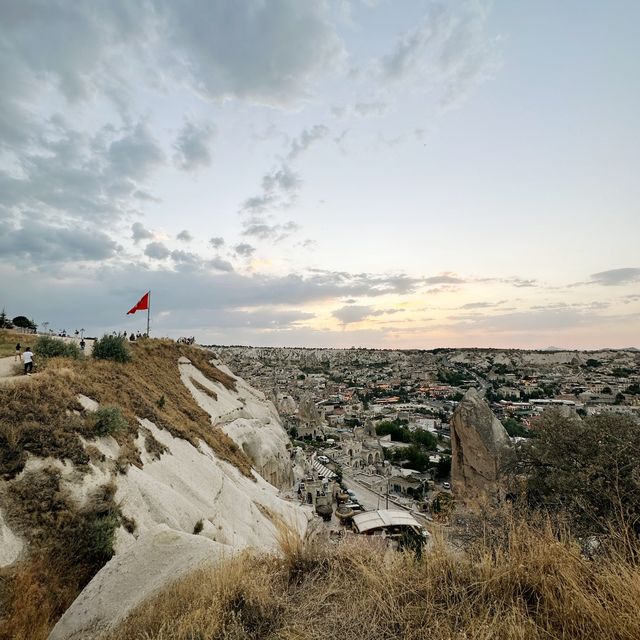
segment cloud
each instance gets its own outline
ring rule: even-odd
[[[586,325],[590,325],[602,322],[603,318],[587,310],[572,308],[548,308],[546,309],[533,309],[529,311],[520,311],[491,315],[480,315],[476,317],[467,317],[467,321],[462,326],[476,330],[507,333],[512,332],[521,332],[525,331],[534,332],[575,328]]]
[[[105,233],[88,228],[62,227],[36,222],[32,222],[29,226],[10,230],[6,228],[0,236],[0,253],[4,256],[16,256],[25,267],[28,263],[40,266],[52,263],[61,263],[79,261],[102,261],[114,257],[121,249],[118,244]]]
[[[309,129],[304,129],[292,142],[287,157],[288,161],[293,161],[306,151],[313,143],[326,137],[329,133],[329,130],[325,125],[317,124]]]
[[[289,192],[297,190],[301,183],[299,175],[293,171],[288,165],[283,164],[280,168],[264,176],[262,182],[262,187],[265,192],[270,193],[276,190],[285,192]]]
[[[268,3],[245,0],[236,2],[224,0],[188,0],[178,3],[168,0],[155,0],[153,4],[167,38],[165,44],[172,52],[173,74],[188,79],[206,99],[218,101],[222,99],[235,98],[270,105],[289,105],[307,92],[314,78],[327,69],[335,68],[342,54],[342,44],[329,18],[325,3],[309,3],[296,0],[276,0]]]
[[[193,240],[193,237],[187,229],[181,231],[181,232],[177,234],[176,239],[183,242],[189,242]]]
[[[234,248],[236,254],[243,257],[250,257],[255,251],[255,247],[247,243],[239,243]]]
[[[45,126],[34,144],[24,149],[15,149],[20,172],[14,174],[0,168],[0,205],[10,207],[20,216],[34,211],[56,217],[60,222],[71,219],[84,222],[92,221],[100,225],[118,220],[128,215],[133,207],[133,200],[139,191],[138,185],[148,177],[149,173],[163,162],[162,151],[143,123],[117,130],[107,126],[92,135],[73,130],[60,121]]]
[[[359,322],[368,318],[384,315],[398,313],[402,311],[401,309],[375,309],[374,307],[363,305],[347,305],[332,311],[332,316],[339,320],[342,324],[349,324]]]
[[[640,282],[640,268],[620,268],[596,273],[591,275],[592,282],[598,284],[605,286],[614,286]]]
[[[242,232],[242,236],[254,237],[260,240],[270,240],[278,242],[284,239],[299,230],[300,226],[292,220],[282,224],[270,224],[257,216],[250,221],[245,224],[245,228]]]
[[[213,237],[209,240],[209,244],[216,249],[218,249],[222,247],[225,243],[224,238],[220,237]]]
[[[423,283],[427,285],[450,284],[460,284],[465,282],[464,280],[456,276],[445,273],[437,276],[428,277],[423,279]]]
[[[197,268],[201,266],[203,261],[196,253],[181,250],[173,250],[170,254],[172,260],[181,268]]]
[[[136,245],[139,241],[153,238],[154,236],[153,232],[149,229],[145,228],[143,224],[139,222],[135,222],[131,227],[133,240]]]
[[[182,169],[187,171],[191,171],[198,168],[209,166],[212,161],[210,147],[216,131],[214,126],[207,124],[195,124],[191,122],[187,122],[183,127],[174,145],[176,152],[174,156],[174,160],[177,166]]]
[[[400,36],[393,51],[380,60],[381,76],[388,82],[411,81],[415,87],[419,82],[428,89],[438,87],[442,106],[452,106],[466,97],[479,84],[492,75],[497,67],[498,59],[495,44],[486,34],[487,9],[479,2],[468,2],[458,5],[448,6],[443,3],[432,4],[421,24]]]
[[[388,104],[385,102],[359,102],[354,105],[354,111],[359,115],[364,117],[374,115],[379,116],[384,114],[388,108]]]
[[[160,147],[144,123],[138,123],[135,127],[119,138],[110,143],[107,153],[111,164],[111,172],[116,175],[123,176],[135,180],[139,180],[146,177],[152,169],[164,162],[164,155]]]
[[[159,260],[163,260],[167,258],[172,253],[163,243],[159,242],[152,242],[146,245],[144,252],[145,255],[151,258]]]
[[[496,303],[488,302],[478,302],[464,304],[459,308],[463,309],[478,309],[491,308],[500,305],[504,301]]]
[[[261,184],[261,193],[245,200],[241,208],[241,213],[247,213],[256,216],[265,212],[270,209],[285,209],[291,207],[296,200],[298,192],[302,184],[300,176],[292,169],[291,164],[310,148],[312,144],[328,135],[330,130],[325,126],[317,124],[310,128],[304,130],[291,141],[286,157],[278,166],[263,176]],[[256,220],[252,222],[244,221],[245,228],[256,224]],[[265,220],[259,220],[257,224],[265,224]]]
[[[224,272],[234,272],[234,267],[230,262],[220,258],[221,257],[216,257],[207,261],[206,260],[206,265],[214,270]]]

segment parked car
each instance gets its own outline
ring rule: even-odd
[[[445,481],[445,482],[442,483],[443,488],[449,490],[451,489],[451,485],[450,483]]]

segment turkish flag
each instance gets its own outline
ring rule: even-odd
[[[137,303],[137,304],[128,311],[126,315],[133,314],[139,310],[149,310],[149,296],[150,292],[145,293],[141,299]]]

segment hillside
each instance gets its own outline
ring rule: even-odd
[[[0,384],[0,560],[1,638],[44,638],[83,587],[114,554],[118,557],[139,546],[139,540],[164,540],[163,546],[152,546],[156,556],[170,555],[178,559],[166,580],[218,553],[228,554],[248,546],[260,549],[274,549],[282,521],[304,530],[307,517],[303,511],[278,498],[277,486],[286,486],[292,481],[288,441],[273,406],[244,382],[210,362],[210,354],[198,348],[160,340],[147,340],[128,345],[132,360],[124,363],[88,358],[53,358],[39,361],[39,373],[18,383]],[[160,570],[150,559],[146,570],[133,577],[140,598],[162,585],[151,574]]]

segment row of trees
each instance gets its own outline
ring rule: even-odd
[[[21,328],[35,331],[37,327],[36,323],[25,316],[17,316],[10,320],[4,309],[0,313],[0,328],[4,328],[9,329],[14,328]]]

